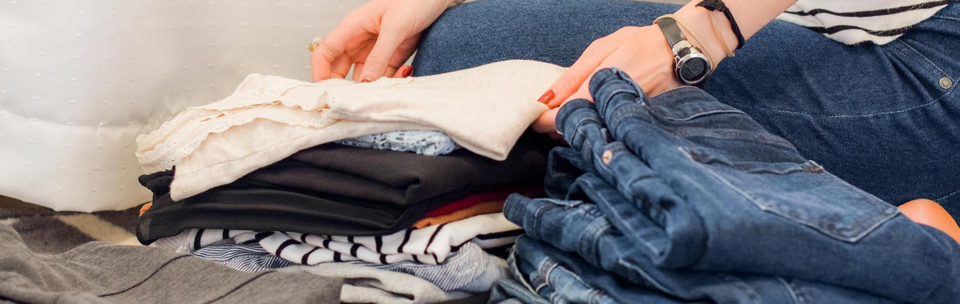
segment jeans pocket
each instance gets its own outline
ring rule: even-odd
[[[899,78],[903,80],[903,89],[912,89],[923,98],[919,98],[920,106],[938,100],[950,92],[949,87],[944,87],[943,79],[948,79],[952,82],[956,81],[955,74],[952,79],[948,67],[955,60],[949,53],[945,53],[921,41],[914,40],[914,35],[906,35],[890,43],[884,48],[891,58],[896,58],[899,69]]]
[[[717,186],[731,189],[752,205],[763,211],[815,230],[832,238],[854,244],[879,226],[899,213],[897,208],[843,181],[826,171],[818,164],[812,161],[792,162],[776,162],[772,163],[732,161],[719,155],[705,155],[701,150],[700,153],[690,153],[690,158],[702,165],[706,172],[718,181]]]
[[[743,111],[728,105],[721,103],[705,92],[698,88],[692,87],[681,87],[663,93],[658,96],[648,100],[649,108],[653,115],[661,119],[678,122],[694,120],[705,116],[727,114],[748,116]]]

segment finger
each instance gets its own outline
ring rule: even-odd
[[[393,78],[404,78],[409,76],[412,74],[413,68],[411,65],[403,65],[401,68],[397,69],[398,70],[394,73]]]
[[[363,68],[365,64],[363,63],[356,63],[354,66],[352,80],[356,82],[360,82],[360,72]]]
[[[326,53],[322,50],[314,49],[311,55],[310,60],[312,78],[314,82],[317,82],[329,78],[331,73],[331,66],[334,60],[328,61],[327,57],[320,53]]]
[[[592,96],[590,95],[589,88],[590,79],[592,76],[589,76],[580,86],[574,93],[570,95],[568,99],[564,101],[564,103],[571,100],[580,99],[585,99],[591,102],[593,102]],[[591,74],[592,75],[592,71]]]
[[[391,77],[396,78],[396,76],[399,71],[400,70],[392,67],[391,67],[388,66],[385,71],[385,73],[384,77]]]
[[[361,41],[371,34],[360,24],[362,20],[357,14],[349,13],[337,24],[337,26],[321,39],[320,44],[315,48],[311,57],[312,72],[314,81],[326,79],[330,77],[332,65],[348,48],[348,43]]]
[[[311,56],[312,77],[314,81],[318,81],[329,78],[333,70],[333,65],[337,59],[344,52],[345,46],[345,40],[337,37],[343,37],[346,33],[342,30],[343,26],[339,26],[331,32],[334,38],[330,36],[324,37],[318,45],[314,49]]]
[[[546,102],[549,107],[554,108],[558,106],[565,101],[584,84],[591,74],[615,48],[602,40],[597,40],[589,46],[580,57],[550,88],[555,95]]]
[[[365,66],[360,72],[360,78],[364,81],[372,81],[386,74],[389,62],[393,57],[401,43],[406,39],[405,34],[402,29],[405,28],[391,19],[383,18],[385,19],[380,28],[381,30],[371,51],[364,62]]]
[[[577,90],[566,99],[561,104],[577,99],[585,99],[593,103],[594,101],[590,92],[590,83],[594,74],[599,70],[610,67],[619,67],[624,70],[637,70],[630,65],[626,63],[630,62],[628,58],[624,58],[624,52],[616,53],[618,52],[614,52],[607,56],[595,69],[587,74],[588,75],[581,85],[577,89]]]
[[[532,126],[535,131],[541,133],[556,133],[557,129],[556,128],[555,121],[559,108],[554,108],[543,112],[534,122]]]
[[[336,78],[343,79],[349,72],[351,65],[350,57],[344,54],[340,56],[333,62],[331,71],[330,78]]]

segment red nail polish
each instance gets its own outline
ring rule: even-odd
[[[555,94],[553,90],[551,89],[544,93],[538,100],[538,101],[542,103],[546,103],[553,99],[555,96]]]
[[[411,74],[412,76],[413,68],[412,66],[403,66],[404,70],[402,72],[401,77],[409,77]]]

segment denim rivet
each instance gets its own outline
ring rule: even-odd
[[[939,85],[944,89],[950,89],[953,85],[953,81],[948,77],[943,77],[939,79]]]
[[[807,167],[806,170],[807,172],[812,173],[821,173],[824,171],[822,166],[821,166],[818,164],[814,164],[812,165]]]
[[[602,161],[605,165],[609,165],[610,162],[613,156],[613,152],[610,150],[605,150],[601,156]]]

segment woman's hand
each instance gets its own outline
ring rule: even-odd
[[[355,81],[372,81],[384,76],[388,77],[393,75],[408,76],[412,69],[399,70],[401,66],[413,53],[419,40],[421,32],[434,22],[449,5],[451,0],[373,0],[347,14],[344,18],[322,41],[319,47],[315,47],[311,57],[312,77],[314,82],[332,78],[342,78],[349,72],[351,65],[355,65],[353,77]]]
[[[534,122],[533,127],[537,132],[547,133],[556,139],[555,119],[561,105],[567,101],[582,98],[592,101],[589,91],[590,76],[597,70],[609,67],[616,67],[630,75],[649,97],[682,84],[674,76],[673,67],[673,54],[662,32],[656,25],[640,27],[625,27],[609,35],[596,40],[588,46],[581,56],[550,88],[539,100],[545,103],[552,109],[545,112]]]

